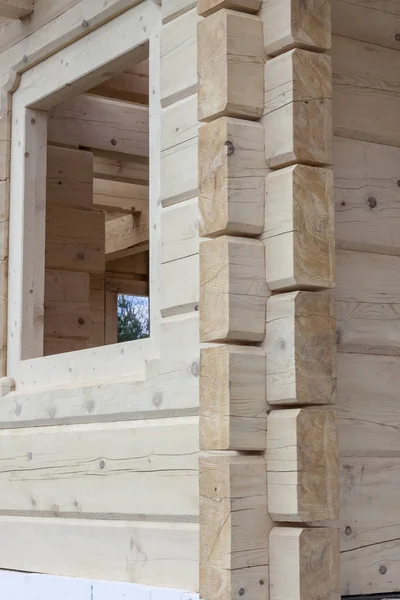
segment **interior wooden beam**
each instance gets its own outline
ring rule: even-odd
[[[149,161],[147,157],[139,156],[134,156],[127,154],[119,153],[112,151],[108,151],[94,150],[94,178],[103,179],[124,183],[128,183],[145,186],[148,186],[149,180]]]
[[[149,239],[148,222],[148,211],[137,215],[131,214],[120,217],[107,222],[105,228],[105,252],[108,259],[115,259],[121,251],[125,251],[133,247],[144,243],[148,243]]]
[[[110,79],[90,89],[87,93],[91,95],[144,105],[149,105],[149,83],[148,60],[138,64],[130,70],[117,75]]]
[[[93,204],[96,208],[111,210],[120,209],[130,211],[143,211],[148,209],[149,190],[148,185],[142,186],[100,179],[94,179],[93,186]]]
[[[146,157],[149,155],[149,125],[148,108],[143,106],[137,106],[108,99],[82,94],[64,103],[59,105],[49,112],[48,125],[48,142],[58,145],[62,145],[79,148],[114,151]]]
[[[3,17],[11,19],[20,19],[26,17],[33,12],[34,8],[34,0],[0,0],[0,17]]]

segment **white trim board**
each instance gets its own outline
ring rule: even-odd
[[[198,600],[199,594],[176,589],[140,585],[133,583],[125,583],[80,579],[0,570],[0,583],[1,597],[7,600],[129,600]]]

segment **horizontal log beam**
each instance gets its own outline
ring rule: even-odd
[[[11,19],[20,19],[26,17],[33,12],[34,8],[34,4],[33,0],[2,0],[0,3],[0,17],[3,17]]]
[[[145,212],[138,215],[126,215],[116,219],[106,222],[106,232],[105,251],[107,259],[117,258],[120,252],[145,243],[149,242],[148,219],[148,213]]]
[[[91,95],[144,105],[148,105],[149,101],[149,84],[148,61],[144,61],[139,63],[129,71],[126,71],[111,78],[89,90],[87,93]]]

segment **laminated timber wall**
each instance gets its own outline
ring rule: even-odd
[[[399,327],[400,289],[399,285],[400,253],[399,199],[400,195],[400,7],[398,2],[377,2],[339,0],[332,4],[333,114],[334,133],[333,158],[335,185],[337,279],[335,292],[338,335],[338,402],[340,455],[340,505],[342,593],[346,595],[380,593],[385,594],[400,590],[400,539],[399,522],[400,440],[399,429],[400,331]]]
[[[105,3],[91,0],[36,0],[34,13],[22,21],[0,20],[0,72],[1,106],[0,127],[1,269],[1,375],[6,375],[6,339],[9,188],[10,180],[11,92],[18,88],[19,76],[36,64],[39,68],[54,55],[67,57],[72,44],[93,33],[101,42],[102,26],[112,26],[113,35],[130,19],[130,37],[150,35],[150,161],[151,169],[150,216],[152,243],[150,295],[152,336],[157,352],[148,360],[134,361],[128,351],[117,356],[116,363],[125,365],[125,375],[118,380],[104,377],[104,365],[99,361],[89,379],[80,376],[81,360],[71,358],[70,366],[55,374],[47,369],[46,357],[38,360],[29,383],[18,380],[16,389],[12,391],[12,372],[1,380],[0,433],[1,478],[0,511],[0,537],[8,542],[0,547],[0,568],[79,577],[125,581],[197,591],[198,587],[198,406],[199,392],[197,191],[196,39],[197,13],[181,2],[164,2],[162,8],[151,0],[109,0]]]
[[[332,158],[332,92],[330,3],[323,0],[310,3],[291,0],[199,0],[198,57],[199,176],[200,242],[200,341],[208,345],[201,350],[200,396],[200,597],[213,600],[283,598],[337,598],[339,594],[339,532],[334,521],[338,518],[338,449],[336,412],[334,407],[336,386],[334,299],[325,291],[334,285],[334,220]]]

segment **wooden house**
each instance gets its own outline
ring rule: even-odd
[[[400,0],[0,0],[0,599],[9,600],[327,600],[372,594],[384,599],[400,589]],[[118,299],[121,294],[150,299],[149,337],[118,342]]]

